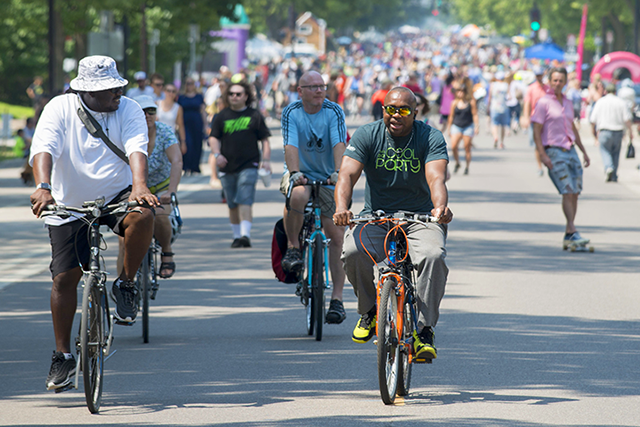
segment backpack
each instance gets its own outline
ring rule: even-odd
[[[276,277],[280,282],[287,283],[295,283],[299,282],[297,273],[293,272],[285,272],[281,265],[281,261],[287,250],[287,235],[286,235],[283,223],[283,219],[279,219],[276,223],[274,229],[271,252],[272,262],[272,268]]]

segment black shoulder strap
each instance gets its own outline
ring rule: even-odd
[[[86,109],[80,100],[79,101],[80,107],[78,108],[77,113],[79,117],[91,135],[97,138],[101,138],[110,149],[121,159],[127,164],[129,165],[129,161],[125,153],[112,142],[104,132],[101,126],[97,121]]]

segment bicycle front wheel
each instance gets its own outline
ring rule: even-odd
[[[397,390],[400,358],[397,331],[397,308],[398,304],[395,292],[396,281],[391,278],[387,278],[383,283],[380,298],[380,304],[377,322],[378,322],[377,355],[379,386],[382,400],[386,404],[393,404]]]
[[[140,266],[138,277],[138,290],[142,300],[142,334],[144,343],[149,343],[149,303],[151,288],[151,267],[153,254],[150,248],[145,256]]]
[[[85,281],[83,295],[80,336],[81,352],[81,367],[83,374],[84,391],[88,408],[91,413],[97,413],[100,407],[102,391],[105,351],[108,339],[108,332],[109,316],[104,289],[99,287],[96,276],[89,275]]]
[[[413,313],[417,313],[415,305],[412,301],[409,301],[410,297],[406,297],[405,300],[403,313],[404,317],[402,336],[401,340],[405,343],[400,350],[400,355],[398,379],[398,387],[397,394],[400,396],[405,396],[409,394],[411,380],[412,366],[411,359],[413,330],[415,330],[415,321]],[[413,305],[414,311],[411,310]]]
[[[313,300],[315,319],[315,337],[317,341],[322,341],[323,326],[325,317],[324,272],[324,243],[321,235],[317,234],[313,244],[313,259],[312,286]]]

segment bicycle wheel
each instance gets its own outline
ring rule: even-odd
[[[324,274],[324,246],[321,234],[317,234],[313,244],[313,258],[312,287],[313,301],[315,320],[315,335],[317,342],[322,340],[323,327],[325,316]]]
[[[101,402],[103,369],[105,355],[104,350],[107,344],[108,336],[109,312],[108,312],[105,291],[99,287],[95,276],[89,275],[85,282],[83,295],[80,336],[81,350],[81,366],[86,400],[88,408],[91,413],[98,413]]]
[[[377,354],[379,385],[382,400],[386,404],[392,404],[395,399],[398,381],[399,362],[400,358],[397,331],[397,299],[395,293],[395,280],[391,278],[387,278],[383,283],[380,299],[380,304],[377,323],[378,332],[377,343],[378,349]]]
[[[304,272],[305,270],[301,284],[302,300],[305,308],[307,332],[310,336],[314,334],[315,330],[315,308],[313,292],[310,292],[312,281],[311,272],[308,267],[308,258],[310,254],[311,247],[307,247],[303,250]]]
[[[397,394],[400,396],[405,396],[409,394],[411,380],[412,366],[410,359],[413,332],[415,329],[415,325],[413,313],[417,313],[415,305],[413,305],[414,311],[411,311],[412,303],[407,296],[405,297],[404,312],[403,332],[401,340],[407,343],[400,351],[400,357],[398,377],[398,387]]]
[[[151,266],[153,254],[151,248],[145,256],[140,266],[138,277],[138,288],[139,294],[142,300],[142,334],[144,343],[149,343],[149,302],[151,287]]]

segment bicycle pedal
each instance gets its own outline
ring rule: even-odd
[[[72,388],[74,388],[74,384],[72,383],[70,383],[63,387],[55,389],[55,393],[62,393],[62,392],[70,390]]]
[[[413,359],[412,362],[418,364],[431,364],[433,359],[427,358],[423,359]]]
[[[115,319],[114,323],[118,325],[127,326],[132,326],[135,324],[135,320],[131,322],[122,321],[116,318]]]

